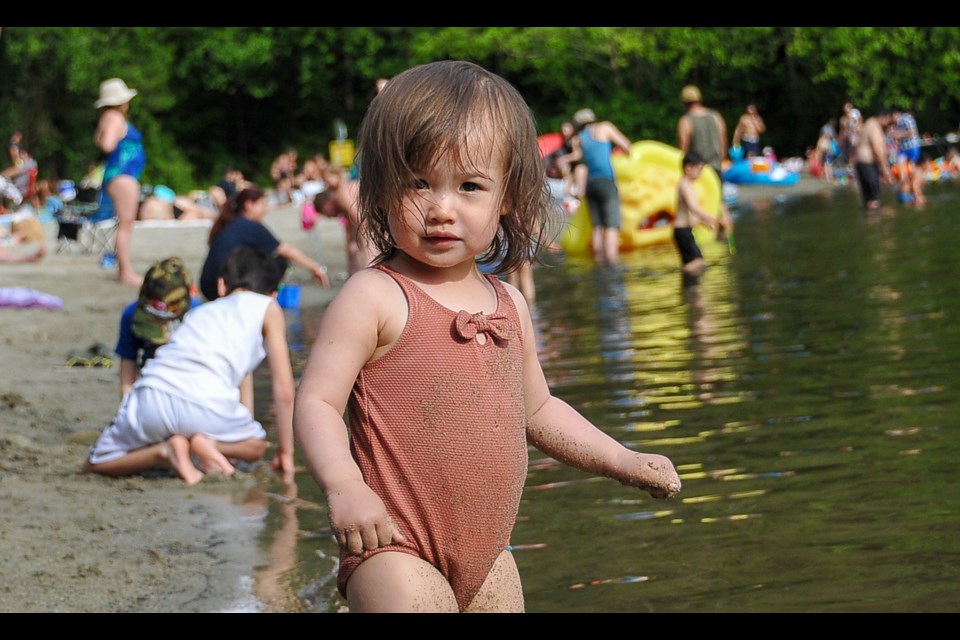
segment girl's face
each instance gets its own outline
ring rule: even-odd
[[[266,209],[266,198],[265,196],[255,200],[250,200],[245,203],[245,217],[250,219],[259,221],[265,217]]]
[[[503,151],[493,145],[483,145],[483,148],[471,149],[465,167],[460,167],[452,159],[443,157],[431,167],[416,174],[407,190],[401,214],[390,216],[389,228],[398,249],[422,264],[441,268],[454,266],[473,261],[490,246],[497,232],[500,217],[508,212],[508,206],[502,197],[505,179]],[[471,136],[475,140],[480,136]]]

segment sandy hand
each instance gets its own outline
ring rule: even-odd
[[[387,512],[382,501],[362,480],[341,485],[326,492],[331,525],[341,548],[354,555],[361,555],[366,551],[373,550],[390,544],[405,542],[405,539]]]
[[[668,499],[673,497],[681,490],[681,482],[672,462],[664,456],[653,454],[636,453],[636,467],[629,476],[620,480],[623,484],[645,490],[653,497],[657,499]]]

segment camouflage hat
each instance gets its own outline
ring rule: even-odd
[[[190,292],[193,285],[191,277],[182,260],[178,257],[171,257],[154,264],[145,275],[139,294],[138,304],[133,316],[133,332],[137,337],[157,345],[165,344],[169,339],[171,329],[180,321],[191,306]]]

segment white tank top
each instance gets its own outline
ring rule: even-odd
[[[273,297],[249,291],[236,291],[226,296],[190,309],[168,343],[158,348],[155,357],[146,363],[135,385],[154,388],[219,411],[231,412],[239,402],[239,385],[247,373],[254,371],[266,355],[263,343],[262,331],[265,313]]]

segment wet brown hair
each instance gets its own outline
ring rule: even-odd
[[[398,215],[419,171],[425,171],[440,161],[454,163],[459,169],[472,168],[480,159],[470,157],[478,136],[494,134],[493,143],[505,163],[502,202],[508,204],[508,214],[499,217],[499,230],[489,249],[477,259],[481,265],[496,265],[492,271],[499,274],[511,272],[536,255],[546,241],[547,219],[555,203],[549,191],[537,141],[537,129],[532,113],[518,91],[504,79],[473,63],[462,61],[440,61],[417,66],[394,76],[372,101],[358,134],[359,180],[359,202],[361,229],[377,252],[374,263],[381,263],[394,256],[396,249],[388,224],[390,215]]]

